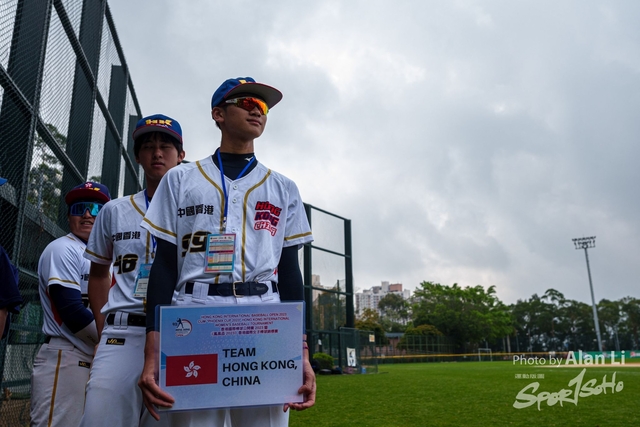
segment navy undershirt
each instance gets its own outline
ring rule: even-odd
[[[82,295],[80,290],[71,288],[57,284],[53,284],[48,287],[49,296],[62,321],[68,328],[71,332],[76,333],[84,328],[91,323],[94,319],[93,313],[85,307],[82,301]]]
[[[254,157],[254,153],[239,154],[225,153],[221,152],[220,155],[223,163],[224,175],[234,181],[250,160]],[[245,176],[251,172],[257,166],[257,161],[255,161],[250,164],[248,169],[245,172]],[[217,154],[219,149],[212,155],[212,159],[216,167],[220,168]]]

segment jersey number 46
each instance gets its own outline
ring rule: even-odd
[[[135,254],[128,254],[124,255],[119,255],[113,265],[114,269],[117,269],[116,273],[119,274],[129,273],[130,272],[135,271],[138,259],[138,256]]]

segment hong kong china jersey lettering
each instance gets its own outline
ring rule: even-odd
[[[237,281],[277,281],[277,267],[283,247],[302,245],[313,240],[310,228],[298,190],[293,181],[259,163],[250,173],[234,181],[224,177],[228,196],[228,208],[226,234],[235,234],[235,260],[233,273],[204,273],[205,257],[208,234],[221,234],[225,201],[220,171],[209,156],[208,158],[170,170],[162,180],[149,207],[142,226],[158,237],[176,245],[178,249],[178,268],[180,272],[177,290],[181,291],[187,282],[222,283]],[[261,248],[250,252],[245,248]]]
[[[133,195],[112,200],[105,205],[97,217],[85,251],[85,258],[97,263],[105,265],[113,263],[112,283],[107,304],[100,310],[104,314],[117,311],[144,314],[143,297],[134,297],[134,289],[141,265],[152,263],[154,254],[154,241],[152,237],[140,224],[146,212],[146,202],[144,190]]]

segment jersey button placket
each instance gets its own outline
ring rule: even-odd
[[[239,209],[238,207],[239,199],[237,194],[238,184],[234,184],[231,186],[232,190],[229,195],[230,200],[230,208],[228,213],[227,224],[227,231],[236,234],[238,229],[237,228],[237,224],[241,221],[237,218]]]

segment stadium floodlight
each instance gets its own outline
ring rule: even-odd
[[[584,249],[587,267],[590,290],[591,294],[593,315],[599,351],[602,352],[602,344],[597,311],[593,288],[591,275],[590,270],[588,254],[588,248],[595,248],[595,241],[596,237],[592,235],[592,237],[574,238],[573,241],[576,249]]]
[[[583,249],[594,248],[595,246],[595,242],[596,236],[594,236],[590,237],[576,238],[572,239],[577,250],[578,249]]]

